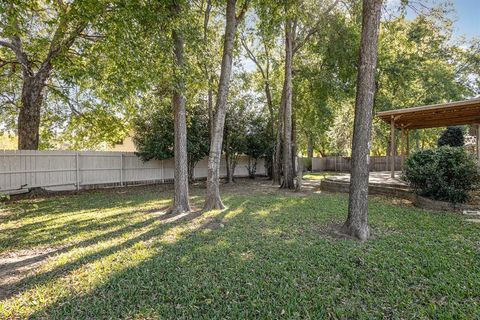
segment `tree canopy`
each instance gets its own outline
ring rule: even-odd
[[[19,135],[19,119],[22,108],[22,89],[26,71],[36,75],[46,63],[51,65],[43,88],[38,131],[40,149],[104,149],[125,137],[138,125],[137,120],[169,110],[173,80],[176,76],[171,62],[173,49],[171,29],[179,27],[185,40],[185,67],[183,73],[189,122],[198,115],[208,118],[206,127],[211,131],[220,72],[225,21],[225,3],[217,1],[179,1],[183,13],[174,19],[169,13],[170,1],[156,2],[132,0],[36,1],[3,1],[0,6],[0,129],[3,134]],[[287,1],[285,5],[275,1],[250,1],[244,21],[239,22],[233,53],[233,81],[248,75],[250,84],[241,89],[259,102],[252,105],[266,124],[273,147],[282,127],[282,96],[285,72],[285,22],[292,23],[292,139],[296,154],[350,155],[356,82],[361,24],[361,6],[359,1]],[[413,19],[405,13],[416,4],[403,1],[397,7],[390,5],[383,10],[380,34],[374,110],[380,111],[468,98],[480,94],[480,39],[467,40],[452,36],[453,14],[447,3],[419,7]],[[388,127],[374,120],[371,154],[384,155],[389,145]],[[419,149],[435,144],[440,130],[430,129],[411,132],[412,148]],[[244,1],[237,1],[237,15],[242,9]]]

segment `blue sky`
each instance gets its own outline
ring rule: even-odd
[[[412,6],[419,8],[418,2],[423,2],[426,7],[433,7],[439,4],[442,4],[450,2],[456,11],[450,16],[455,19],[454,30],[454,36],[459,37],[465,36],[467,40],[475,37],[480,38],[480,0],[417,0],[413,2]],[[387,7],[395,8],[399,4],[401,0],[386,0]],[[409,9],[407,12],[407,17],[414,17],[415,15],[413,10]]]
[[[456,36],[464,35],[468,38],[476,37],[480,38],[480,0],[454,0],[453,3],[456,10],[457,20],[454,31]]]

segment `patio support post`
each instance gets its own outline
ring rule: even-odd
[[[409,132],[411,130],[407,129],[406,130],[406,156],[409,156],[410,149],[410,145]]]
[[[405,152],[405,130],[402,124],[401,131],[401,169],[403,172],[404,168]]]
[[[480,165],[480,124],[477,124],[476,137],[476,142],[477,160],[479,167]]]
[[[392,178],[396,177],[395,176],[395,172],[394,174],[395,168],[395,120],[394,116],[391,116],[391,138],[390,155],[391,175]]]

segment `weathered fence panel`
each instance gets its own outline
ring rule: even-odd
[[[38,187],[57,190],[65,190],[117,185],[119,186],[143,183],[158,183],[172,181],[174,177],[174,164],[173,159],[163,160],[153,160],[144,162],[132,152],[58,151],[36,151],[14,150],[2,150],[0,154],[0,192],[11,193],[31,188]],[[195,166],[194,179],[206,178],[207,174],[207,159],[203,159]],[[247,164],[249,159],[243,155],[239,160],[235,173],[236,177],[248,176]],[[259,160],[257,166],[257,175],[266,175],[264,160]],[[222,159],[220,171],[221,176],[226,176],[226,162]]]
[[[326,157],[316,157],[312,158],[312,171],[333,171],[346,172],[350,171],[351,165],[351,157],[334,156],[330,156]],[[370,158],[370,171],[390,171],[390,157],[382,156],[374,156]],[[401,170],[401,157],[396,155],[395,160],[395,170]]]

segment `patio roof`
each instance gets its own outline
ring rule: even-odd
[[[401,165],[403,170],[405,155],[409,153],[409,131],[412,129],[417,129],[441,127],[456,125],[468,125],[477,124],[477,130],[476,145],[478,162],[480,166],[480,97],[468,100],[432,105],[408,108],[389,111],[379,112],[375,115],[390,125],[391,129],[390,151],[391,153],[390,157],[391,177],[394,178],[394,172],[395,168],[393,155],[395,148],[395,129],[401,129]],[[406,151],[404,144],[406,139]]]
[[[444,127],[454,125],[480,124],[480,98],[476,98],[467,100],[447,103],[415,107],[381,112],[379,112],[375,115],[390,125],[393,121],[395,128],[412,129],[430,128],[439,127]]]

